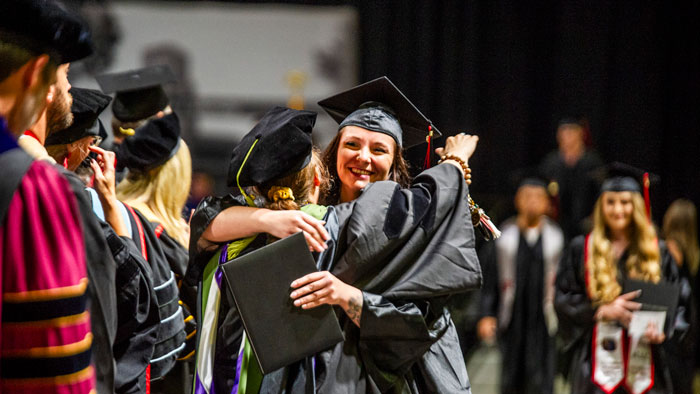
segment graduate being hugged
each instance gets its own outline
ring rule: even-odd
[[[262,379],[262,375],[245,338],[240,317],[230,294],[221,292],[223,275],[220,266],[240,255],[261,247],[273,239],[292,235],[283,224],[285,220],[280,218],[278,229],[269,237],[253,226],[242,230],[245,235],[222,245],[207,242],[228,230],[213,218],[228,206],[249,207],[245,214],[265,216],[271,210],[302,210],[311,217],[322,219],[327,209],[313,204],[317,201],[325,171],[318,153],[313,150],[311,134],[316,118],[315,112],[276,107],[266,113],[258,123],[241,141],[233,151],[229,169],[228,185],[234,189],[233,194],[223,198],[207,197],[200,205],[192,221],[193,241],[199,241],[199,247],[193,244],[190,249],[218,250],[216,255],[208,261],[199,278],[201,330],[197,347],[195,379],[196,392],[215,393],[258,392]],[[307,233],[322,233],[328,238],[322,225],[303,224]],[[197,266],[191,263],[187,278],[192,278]],[[323,246],[316,241],[316,249],[323,250]],[[257,210],[251,207],[264,207],[269,209]],[[302,217],[294,213],[290,218]]]

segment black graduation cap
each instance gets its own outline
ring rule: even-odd
[[[163,164],[176,154],[180,144],[180,127],[179,120],[174,112],[161,118],[150,120],[137,129],[134,136],[126,139],[120,145],[116,153],[117,161],[117,170],[127,168],[132,171],[137,171],[144,172]]]
[[[601,186],[601,192],[621,192],[626,191],[642,193],[644,198],[647,217],[651,219],[650,193],[649,190],[652,184],[656,184],[660,182],[660,177],[656,175],[627,164],[618,162],[614,162],[606,167],[607,175]]]
[[[71,108],[74,118],[73,123],[65,129],[53,133],[46,138],[45,145],[60,145],[72,143],[87,136],[95,136],[103,139],[107,136],[104,128],[98,120],[100,113],[108,106],[111,101],[111,97],[98,90],[73,87],[69,90],[73,98],[73,102]],[[100,127],[105,134],[100,136]]]
[[[150,117],[161,111],[169,104],[169,100],[162,86],[163,84],[176,81],[175,75],[168,65],[158,65],[117,73],[103,74],[96,77],[100,86],[105,93],[116,92],[112,110],[115,117],[122,122],[132,122],[142,120]]]
[[[660,180],[659,176],[627,164],[619,162],[614,162],[606,166],[606,177],[601,186],[601,192],[611,191],[615,192],[628,191],[637,192],[641,193],[644,188],[647,188],[653,184],[657,184]]]
[[[271,180],[280,178],[303,169],[310,162],[313,144],[311,137],[317,114],[310,111],[296,110],[283,107],[274,107],[264,115],[251,131],[247,133],[233,150],[229,168],[227,183],[231,188],[237,185],[241,187],[262,185]]]
[[[54,0],[0,0],[0,35],[3,41],[14,43],[37,54],[47,53],[59,64],[69,63],[87,57],[93,53],[92,41],[87,25],[75,14],[70,12]]]
[[[346,126],[351,125],[392,136],[400,147],[409,148],[426,141],[430,129],[436,137],[442,135],[432,124],[388,78],[384,76],[365,83],[346,91],[317,102],[340,125],[339,130]]]

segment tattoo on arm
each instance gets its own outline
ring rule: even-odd
[[[360,323],[362,310],[362,304],[363,302],[361,297],[352,297],[348,302],[348,308],[346,309],[346,313],[351,320],[352,320],[354,324],[360,327]]]

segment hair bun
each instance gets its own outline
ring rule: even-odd
[[[275,202],[281,200],[290,200],[294,201],[295,199],[291,188],[287,187],[272,186],[268,193],[268,198]]]

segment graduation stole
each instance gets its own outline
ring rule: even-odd
[[[630,341],[626,331],[615,322],[597,321],[593,329],[591,355],[592,369],[591,378],[594,384],[607,394],[614,392],[622,384],[631,394],[642,394],[647,392],[654,386],[654,366],[651,345],[637,341]],[[590,286],[590,277],[592,273],[589,258],[592,245],[590,234],[588,234],[585,241],[584,256],[585,282],[589,297],[592,299],[592,290]]]

